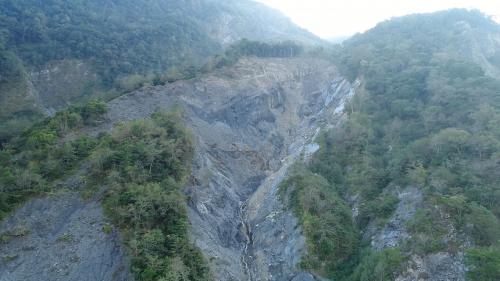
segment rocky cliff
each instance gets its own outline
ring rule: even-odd
[[[191,186],[187,189],[190,199],[190,218],[192,225],[192,239],[208,258],[217,280],[289,280],[301,273],[297,266],[304,248],[304,241],[296,220],[281,204],[276,195],[277,186],[286,174],[287,168],[308,148],[319,128],[334,117],[336,110],[353,92],[349,83],[343,79],[331,65],[325,61],[309,59],[245,59],[232,68],[199,79],[178,82],[168,86],[146,89],[110,102],[109,125],[121,121],[145,117],[158,108],[180,107],[184,109],[187,121],[197,139],[197,152]],[[296,280],[307,280],[302,274]]]
[[[295,217],[282,204],[277,195],[277,187],[286,175],[290,165],[315,151],[318,147],[313,142],[320,128],[340,118],[343,105],[354,93],[351,84],[342,78],[329,62],[317,59],[256,59],[243,59],[234,66],[192,80],[180,81],[163,86],[145,88],[111,101],[106,123],[87,132],[94,135],[109,130],[117,123],[147,117],[157,109],[182,108],[186,122],[196,139],[196,152],[191,180],[186,190],[189,200],[189,213],[192,241],[203,251],[217,280],[314,280],[313,275],[301,271],[297,265],[304,250],[304,239]],[[37,276],[47,276],[47,280],[61,280],[65,276],[71,280],[82,280],[88,275],[84,272],[102,263],[99,280],[122,280],[127,277],[122,268],[126,263],[118,235],[104,234],[102,229],[106,222],[96,201],[84,202],[64,192],[61,197],[35,199],[1,226],[1,233],[14,228],[14,224],[31,228],[31,224],[38,223],[42,229],[57,229],[41,235],[39,230],[18,236],[13,235],[1,248],[18,254],[11,261],[3,260],[0,280],[36,280]],[[25,266],[36,263],[42,250],[49,259],[37,266]],[[37,250],[15,252],[22,246],[30,245]],[[63,269],[59,269],[55,257],[64,257]],[[54,241],[61,241],[61,247],[45,247]],[[75,256],[71,263],[66,259],[70,254]],[[73,210],[69,217],[64,206]],[[78,251],[91,246],[93,251]],[[33,213],[38,208],[48,211]],[[52,219],[43,219],[46,215]]]

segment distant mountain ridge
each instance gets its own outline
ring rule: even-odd
[[[389,50],[395,50],[399,52],[412,52],[420,55],[419,59],[429,59],[443,55],[460,59],[468,59],[481,66],[486,73],[492,76],[500,77],[500,25],[491,18],[486,16],[478,10],[453,9],[450,10],[427,14],[415,14],[391,19],[383,22],[363,34],[358,34],[343,43],[343,50],[340,50],[340,56],[350,56],[349,60],[351,64],[351,70],[359,70],[364,67],[359,62],[365,60],[376,52],[383,52]],[[399,53],[392,53],[395,59]]]

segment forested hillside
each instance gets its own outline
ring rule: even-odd
[[[339,65],[351,79],[359,77],[363,82],[355,97],[346,107],[347,121],[320,137],[321,149],[306,167],[299,167],[283,185],[282,190],[292,189],[292,205],[304,228],[308,241],[309,255],[303,259],[302,265],[335,280],[414,280],[425,277],[429,280],[441,280],[441,274],[461,280],[486,281],[500,280],[500,186],[500,82],[497,78],[500,32],[499,25],[476,11],[453,10],[434,14],[414,15],[385,22],[364,34],[358,35],[343,44],[336,56]],[[443,268],[433,273],[432,266]]]
[[[168,74],[175,77],[181,76],[204,63],[205,59],[223,51],[225,47],[243,38],[266,41],[296,40],[301,42],[314,43],[321,42],[315,36],[297,27],[279,13],[253,1],[188,0],[184,1],[163,0],[75,1],[50,0],[46,1],[26,0],[1,0],[0,8],[0,140],[15,134],[46,114],[75,103],[98,97],[113,96],[141,85],[159,75]]]

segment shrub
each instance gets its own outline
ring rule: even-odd
[[[358,265],[349,280],[352,281],[381,281],[394,280],[402,268],[407,259],[405,255],[404,256],[399,248],[388,248],[380,252],[376,252],[369,250],[365,250],[361,255],[362,257]]]
[[[468,269],[467,276],[469,280],[474,281],[496,281],[500,280],[500,250],[497,248],[490,247],[488,248],[483,248],[469,249],[466,254],[466,262]]]
[[[282,196],[285,200],[289,200],[289,205],[298,217],[305,232],[308,251],[308,255],[303,258],[302,266],[319,272],[325,274],[335,275],[335,272],[355,254],[358,246],[358,235],[353,222],[351,212],[347,205],[338,195],[325,179],[318,175],[315,175],[303,167],[298,166],[289,178],[281,184],[280,189]],[[285,198],[289,193],[289,199]]]

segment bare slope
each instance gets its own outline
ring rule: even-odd
[[[304,240],[292,214],[284,209],[276,196],[276,188],[285,175],[289,166],[299,158],[321,126],[334,116],[335,109],[353,93],[349,83],[340,77],[334,67],[325,61],[310,59],[244,59],[233,68],[198,79],[178,82],[164,87],[148,88],[110,102],[109,124],[147,116],[157,108],[182,107],[197,140],[197,151],[192,182],[187,191],[190,198],[190,218],[192,225],[192,238],[205,254],[209,261],[217,280],[290,280],[300,272],[297,265],[304,250]],[[297,280],[303,280],[303,275],[299,275]]]
[[[291,164],[318,149],[312,142],[320,127],[338,119],[344,102],[355,93],[349,82],[343,79],[328,61],[304,58],[288,59],[241,59],[236,65],[201,77],[162,86],[145,88],[111,101],[105,124],[85,132],[93,135],[110,130],[116,123],[148,117],[157,109],[182,108],[187,124],[196,139],[196,152],[191,180],[187,189],[192,240],[204,253],[217,280],[315,280],[312,275],[299,269],[297,265],[304,251],[304,239],[295,217],[283,207],[276,194],[277,186],[286,175]],[[43,272],[48,280],[59,280],[65,274],[75,280],[82,280],[90,269],[85,262],[98,255],[97,263],[109,265],[103,269],[102,280],[115,280],[111,272],[127,264],[121,253],[119,236],[103,234],[102,227],[106,222],[96,202],[81,203],[77,199],[67,200],[41,198],[27,204],[0,228],[1,232],[13,229],[13,222],[22,225],[26,220],[28,229],[35,224],[44,229],[59,229],[47,236],[39,237],[38,230],[21,236],[14,236],[6,244],[0,245],[2,252],[22,253],[11,260],[4,259],[0,276],[7,280],[31,280]],[[21,251],[22,245],[30,245],[44,251],[48,267],[41,263],[32,267],[16,265],[38,264],[39,251]],[[79,259],[68,264],[70,250],[86,247],[85,241],[92,241],[92,251],[77,252]],[[94,215],[90,227],[81,216],[79,210],[90,210]],[[38,209],[49,209],[53,219],[45,220],[46,212],[32,212],[34,203]],[[75,215],[66,216],[66,208],[75,208],[80,206]],[[69,245],[66,249],[57,246],[57,238]],[[61,272],[56,265],[61,257],[65,261]],[[45,267],[53,270],[41,271]]]

